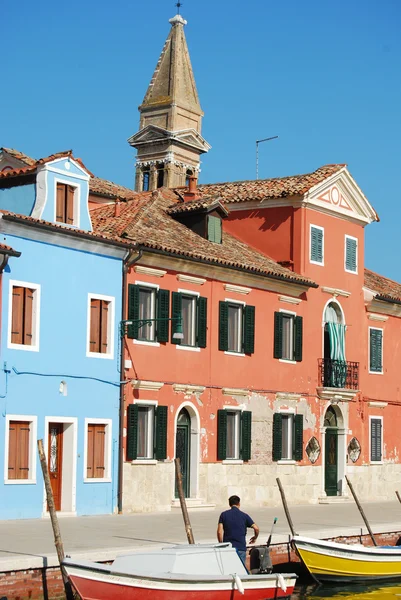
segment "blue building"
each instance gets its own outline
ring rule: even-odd
[[[0,426],[0,519],[35,518],[44,516],[47,511],[44,486],[37,449],[37,440],[42,438],[47,453],[50,476],[57,510],[69,515],[105,514],[114,512],[117,506],[120,380],[120,344],[121,298],[123,263],[129,248],[122,243],[93,234],[88,204],[90,173],[70,152],[62,153],[38,161],[21,159],[3,151],[0,157],[0,222],[1,315]]]

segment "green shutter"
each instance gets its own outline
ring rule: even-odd
[[[254,353],[255,324],[255,307],[246,305],[244,308],[244,354],[250,354]]]
[[[128,320],[132,320],[134,324],[127,326],[127,336],[130,338],[138,339],[138,331],[139,309],[139,286],[132,284],[128,284]]]
[[[168,342],[169,336],[169,290],[159,289],[157,293],[157,310],[156,333],[157,331],[156,340],[159,342]]]
[[[127,441],[126,454],[127,460],[135,460],[137,457],[137,445],[138,423],[138,404],[129,404],[127,410]]]
[[[310,259],[315,262],[322,263],[323,261],[323,230],[317,228],[312,226],[311,229],[311,246]]]
[[[382,372],[382,330],[370,329],[370,371],[375,372]]]
[[[224,351],[228,351],[228,303],[220,300],[219,305],[219,350]]]
[[[302,361],[302,356],[303,334],[303,318],[300,316],[296,316],[294,319],[294,329],[295,327],[294,336],[294,359],[297,361]]]
[[[381,419],[371,419],[371,461],[382,461],[382,455],[381,451],[382,445],[382,439]]]
[[[251,458],[251,435],[252,415],[251,411],[242,411],[241,418],[241,437],[240,458],[245,461],[249,461]]]
[[[203,297],[199,297],[197,300],[197,346],[201,348],[205,348],[207,343],[207,298]]]
[[[294,420],[294,429],[293,458],[297,461],[301,461],[303,457],[303,415],[295,415]]]
[[[217,460],[225,460],[227,455],[227,412],[224,410],[218,410],[217,413]]]
[[[279,312],[275,312],[274,315],[274,358],[282,358],[282,350],[283,328],[283,314]]]
[[[168,406],[158,406],[155,410],[156,427],[155,428],[155,458],[158,460],[165,460],[167,457],[167,432],[168,410]]]
[[[274,413],[273,418],[273,440],[272,457],[273,461],[277,461],[281,459],[282,455],[282,415],[279,413]]]
[[[208,219],[208,240],[215,243],[221,244],[222,238],[222,229],[221,218],[209,214]]]
[[[346,258],[345,262],[347,271],[348,270],[356,273],[357,267],[357,240],[346,237]]]
[[[181,339],[175,339],[173,336],[177,329],[177,316],[182,316],[182,297],[181,293],[176,292],[172,292],[172,313],[171,318],[172,316],[171,327],[171,333],[172,343],[181,344]],[[182,325],[183,327],[183,322]]]

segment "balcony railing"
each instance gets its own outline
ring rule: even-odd
[[[359,363],[357,362],[344,361],[328,359],[319,359],[319,378],[321,386],[326,387],[349,389],[358,389],[359,383]]]

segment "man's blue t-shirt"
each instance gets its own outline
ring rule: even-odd
[[[247,528],[251,527],[254,522],[250,516],[242,511],[237,507],[234,506],[230,509],[222,512],[219,519],[219,523],[223,524],[224,533],[223,542],[231,542],[233,547],[239,550],[246,551],[246,536]]]

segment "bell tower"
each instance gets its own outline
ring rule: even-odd
[[[199,100],[184,31],[185,21],[179,13],[170,20],[171,28],[143,101],[139,107],[140,117],[140,131],[128,139],[129,144],[137,149],[135,191],[153,190],[162,186],[176,187],[185,185],[189,176],[198,175],[200,164],[200,155],[208,151],[211,147],[201,135],[201,122],[203,115]]]

